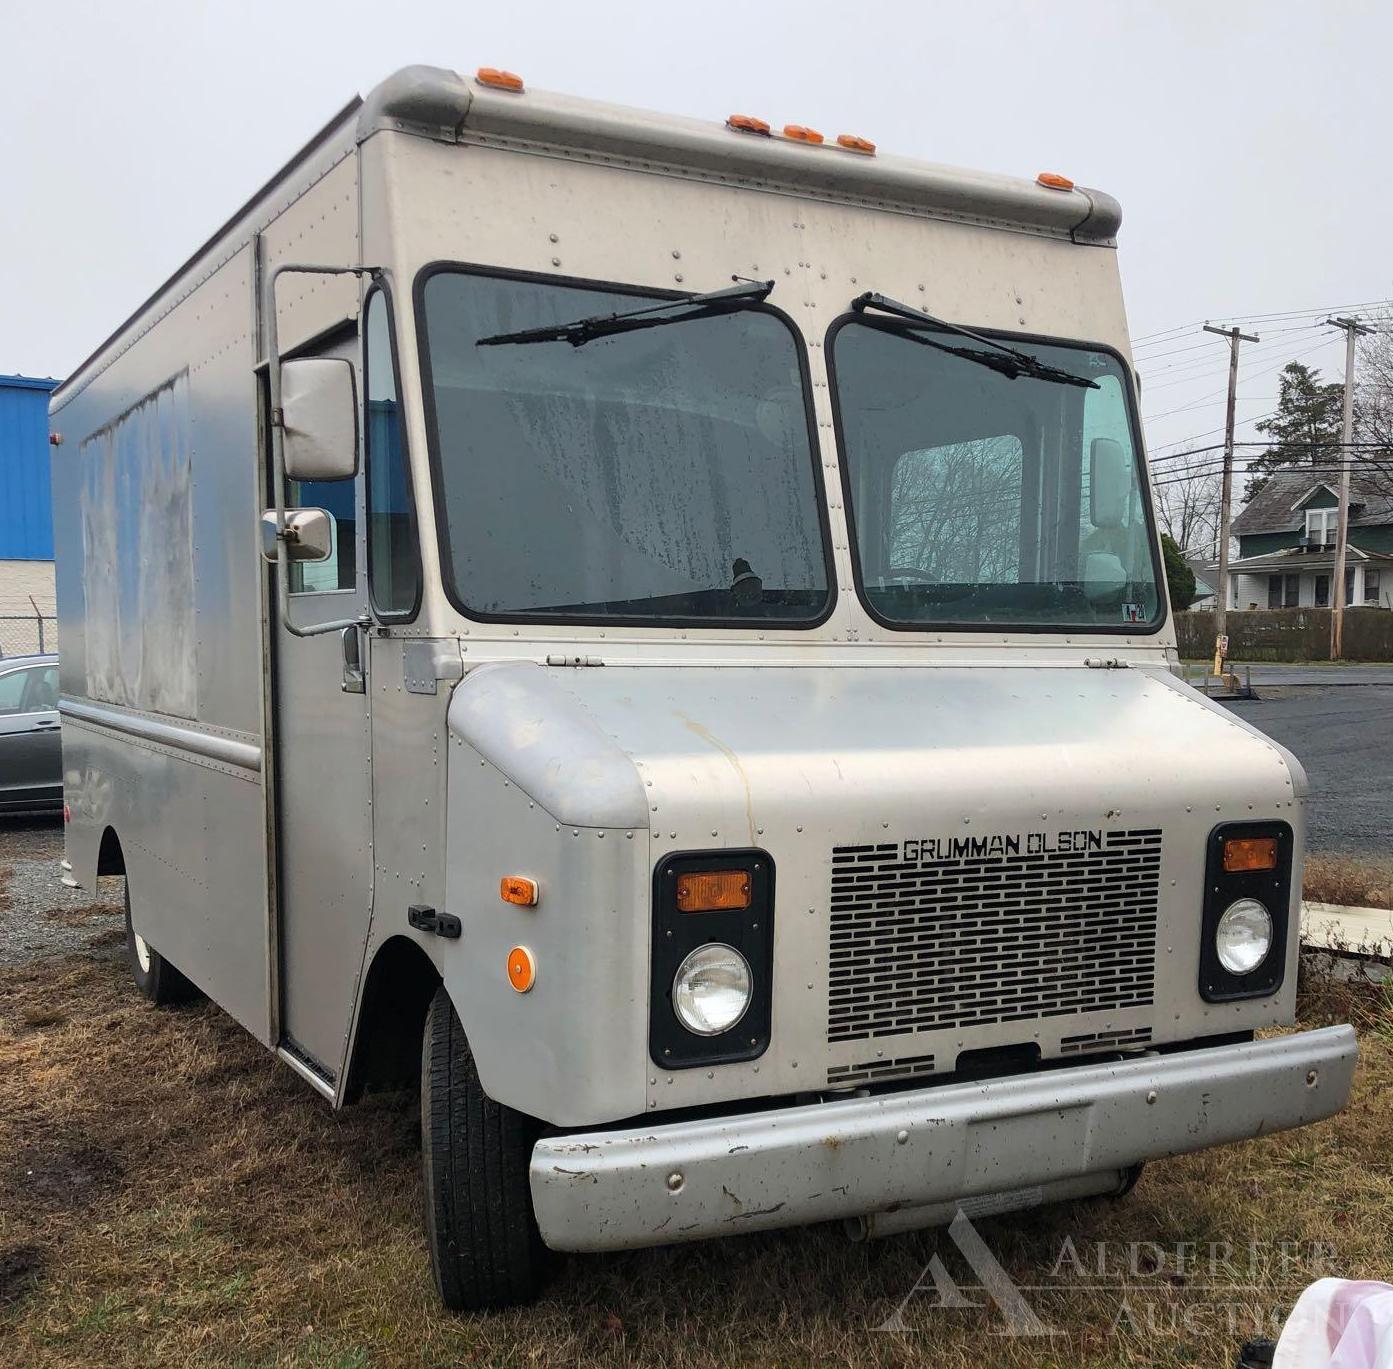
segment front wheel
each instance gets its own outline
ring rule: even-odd
[[[135,932],[132,921],[129,878],[125,890],[125,924],[128,959],[138,990],[155,1005],[165,1006],[186,1002],[198,995],[195,986],[139,934]]]
[[[443,1303],[453,1309],[491,1309],[533,1301],[544,1283],[549,1261],[533,1216],[528,1169],[539,1126],[531,1119],[489,1098],[480,1084],[471,1051],[447,991],[438,989],[427,1014],[422,1053],[421,1116],[426,1228],[435,1283]]]

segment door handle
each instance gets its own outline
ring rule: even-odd
[[[363,654],[363,628],[355,623],[344,628],[341,633],[342,655],[343,666],[341,688],[343,692],[365,694],[365,674]]]
[[[31,730],[36,732],[45,731],[56,731],[60,729],[61,724],[56,721],[43,721],[35,724]]]

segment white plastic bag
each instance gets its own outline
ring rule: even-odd
[[[1273,1369],[1393,1369],[1393,1285],[1372,1281],[1356,1281],[1328,1278],[1315,1282],[1302,1293],[1285,1324],[1274,1355]]]

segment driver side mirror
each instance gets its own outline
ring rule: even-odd
[[[358,435],[356,391],[352,364],[342,358],[295,358],[281,364],[281,422],[286,476],[293,481],[338,481],[354,478],[358,467]]]
[[[1127,455],[1120,443],[1113,439],[1099,437],[1091,442],[1089,487],[1090,521],[1097,528],[1116,528],[1122,526],[1130,498],[1132,483]]]

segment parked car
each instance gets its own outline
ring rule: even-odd
[[[58,711],[58,656],[50,655],[0,658],[0,813],[61,808],[63,802],[60,721]]]

